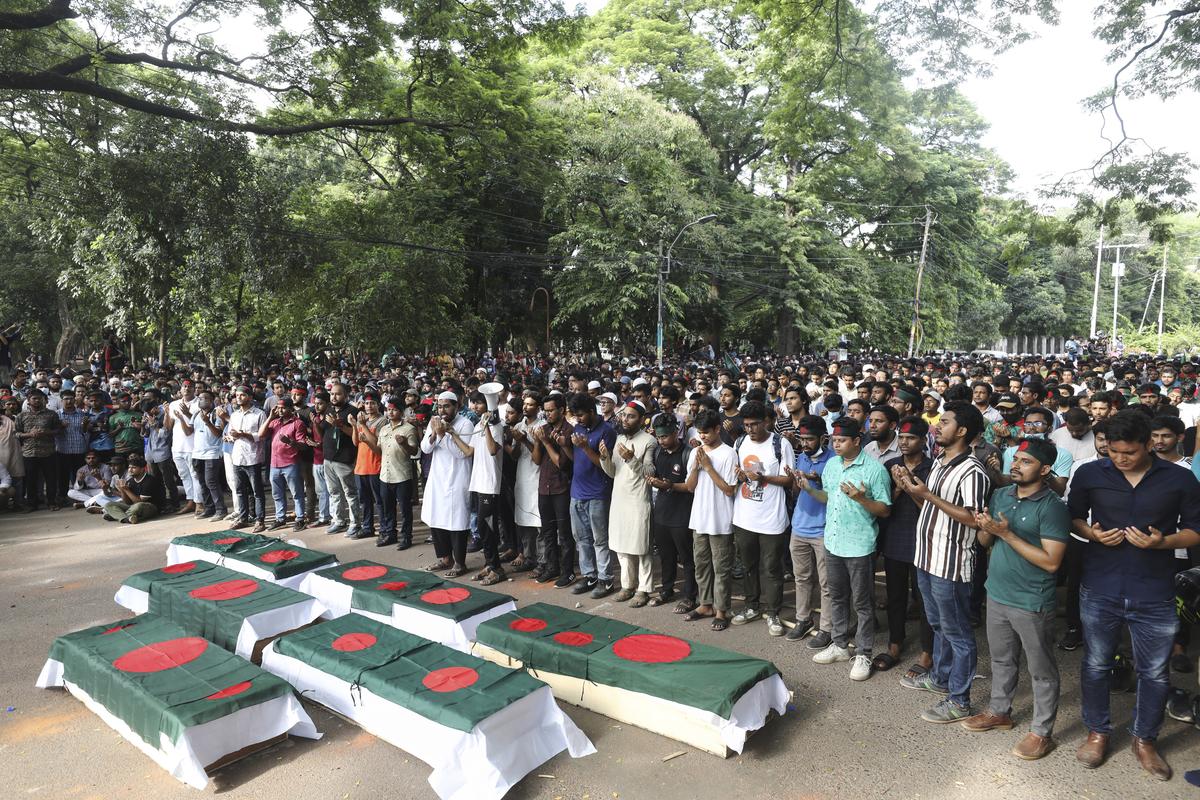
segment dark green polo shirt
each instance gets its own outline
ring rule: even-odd
[[[989,597],[999,603],[1032,612],[1038,612],[1055,607],[1056,576],[1027,561],[1007,543],[997,538],[991,550],[986,588]],[[990,499],[989,508],[992,516],[997,519],[1003,514],[1012,530],[1027,543],[1040,547],[1042,539],[1068,542],[1071,520],[1066,504],[1047,487],[1028,498],[1017,498],[1017,486],[1011,485],[996,490]]]

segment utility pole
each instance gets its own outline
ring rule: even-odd
[[[1097,245],[1097,252],[1095,272],[1095,279],[1093,297],[1093,301],[1091,313],[1089,338],[1092,339],[1096,336],[1097,328],[1098,304],[1099,297],[1104,236],[1104,227],[1102,223],[1099,228],[1099,237]]]
[[[918,265],[914,297],[913,313],[908,350],[908,357],[913,358],[917,332],[919,326],[920,298],[924,269],[926,261],[928,239],[933,217],[931,208],[927,204],[925,208],[926,212],[921,250]]]
[[[1169,243],[1164,243],[1161,277],[1159,283],[1160,301],[1158,315],[1158,324],[1156,354],[1163,353],[1164,315],[1165,293],[1165,286],[1167,275],[1167,267]]]
[[[656,339],[656,353],[658,368],[662,370],[664,363],[663,340],[664,336],[663,321],[663,306],[664,272],[665,266],[663,256],[663,241],[660,237],[658,249],[657,272],[658,276],[657,283],[657,316]]]

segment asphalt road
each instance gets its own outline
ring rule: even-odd
[[[1014,731],[971,734],[957,725],[931,725],[918,718],[934,697],[900,688],[898,669],[856,684],[847,679],[848,665],[818,666],[804,646],[769,637],[761,623],[714,633],[699,623],[687,624],[664,608],[634,609],[587,598],[584,609],[774,661],[795,696],[794,709],[752,737],[742,755],[723,760],[656,735],[571,706],[563,708],[597,746],[598,754],[576,760],[560,754],[508,794],[514,800],[572,800],[728,798],[786,800],[794,798],[1165,798],[1198,796],[1183,778],[1184,771],[1200,767],[1200,731],[1168,719],[1159,746],[1177,773],[1169,783],[1155,782],[1137,768],[1126,731],[1133,695],[1114,696],[1115,753],[1104,767],[1090,772],[1074,762],[1074,749],[1085,734],[1079,715],[1078,652],[1062,654],[1063,692],[1056,735],[1061,747],[1041,762],[1021,762],[1008,753],[1027,728],[1031,701],[1024,675],[1014,713],[1019,726]],[[36,690],[33,684],[55,636],[129,615],[113,603],[113,593],[127,575],[163,565],[166,545],[176,535],[222,528],[175,516],[130,527],[72,510],[0,515],[0,784],[9,798],[189,798],[199,794],[174,780],[62,690]],[[428,766],[310,704],[311,716],[326,736],[318,742],[293,739],[221,771],[208,791],[235,798],[323,800],[376,797],[436,798],[427,785]],[[404,553],[314,531],[300,534],[308,546],[337,553],[344,562],[364,557],[411,569],[432,559],[432,546],[421,544]],[[496,587],[516,596],[519,604],[542,601],[574,606],[578,597],[519,579]],[[974,701],[985,704],[989,687],[986,645],[981,631],[980,679],[975,682]],[[1177,684],[1195,690],[1193,676],[1181,676]],[[687,754],[664,763],[663,758],[682,749]]]

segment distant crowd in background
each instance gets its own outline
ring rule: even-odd
[[[1059,699],[1059,652],[1082,648],[1082,710],[1088,734],[1075,757],[1093,769],[1108,755],[1110,691],[1136,690],[1131,744],[1139,766],[1164,781],[1172,772],[1154,745],[1167,715],[1193,722],[1189,693],[1170,687],[1170,672],[1191,673],[1191,617],[1177,611],[1177,585],[1200,587],[1200,468],[1196,440],[1198,364],[1193,360],[1100,353],[1071,341],[1064,355],[1015,357],[849,355],[840,359],[780,356],[673,362],[528,353],[372,357],[333,353],[319,362],[285,352],[274,365],[215,369],[193,364],[129,364],[111,343],[93,353],[88,366],[0,363],[0,510],[32,512],[73,507],[130,525],[171,512],[264,532],[320,527],[324,533],[409,549],[417,505],[434,550],[429,569],[491,585],[518,574],[578,595],[667,609],[718,633],[731,625],[762,624],[766,633],[808,646],[815,664],[849,663],[849,680],[862,681],[897,667],[912,653],[899,684],[935,696],[923,719],[978,731],[1009,730],[1022,653],[1034,694],[1029,728],[1013,753],[1031,761],[1050,753]],[[984,628],[991,657],[991,696],[973,704],[977,628]],[[886,617],[886,646],[876,648],[875,609]],[[795,587],[795,614],[784,620],[784,586]]]

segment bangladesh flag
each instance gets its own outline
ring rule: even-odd
[[[498,711],[545,685],[522,671],[514,671],[402,631],[366,617],[351,614],[282,637],[273,643],[273,651],[300,661],[445,726],[467,732]]]
[[[521,662],[530,669],[565,675],[648,695],[703,710],[727,720],[741,697],[763,681],[779,675],[778,669],[768,661],[662,634],[615,620],[539,602],[481,624],[475,633],[478,642]]]
[[[351,588],[351,608],[381,614],[392,614],[392,605],[399,605],[458,622],[513,601],[511,596],[445,581],[426,571],[419,572],[387,566],[366,560],[361,560],[321,570],[315,575]]]
[[[175,564],[130,576],[117,594],[117,602],[136,612],[149,612],[174,622],[191,634],[200,636],[247,659],[255,660],[261,653],[258,643],[303,626],[319,618],[325,609],[317,600],[303,593],[208,562],[193,561]]]
[[[54,643],[38,686],[65,686],[79,696],[127,738],[144,742],[153,758],[186,782],[204,787],[204,768],[226,756],[293,730],[300,735],[317,736],[312,724],[285,682],[161,617],[147,613],[127,620],[97,626],[59,637]],[[244,717],[225,727],[218,722],[250,707],[259,710],[264,717],[251,725]]]
[[[336,564],[337,560],[335,555],[297,546],[276,538],[230,530],[211,533],[196,534],[174,538],[168,549],[168,562],[172,564],[198,560],[215,563],[292,588],[298,588],[304,577],[311,571]]]

